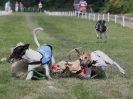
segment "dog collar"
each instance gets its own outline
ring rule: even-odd
[[[80,59],[80,66],[86,67],[90,68],[91,67],[95,64],[96,64],[97,61],[94,61],[94,60],[91,62],[87,64],[84,63],[83,60]]]
[[[41,64],[41,61],[37,61],[35,62],[27,63],[30,65],[34,65]]]

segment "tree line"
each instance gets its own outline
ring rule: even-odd
[[[88,4],[87,9],[87,11],[90,11],[90,9],[93,9],[94,12],[103,12],[118,13],[124,13],[133,12],[133,0],[86,0]],[[24,4],[25,7],[37,7],[37,6],[39,2],[40,1],[42,2],[44,9],[51,10],[73,10],[73,4],[74,0],[14,0],[10,0],[12,2],[12,6],[13,8],[16,1],[17,1],[21,2],[20,1]],[[4,7],[5,2],[9,0],[1,0],[0,1],[0,7]]]

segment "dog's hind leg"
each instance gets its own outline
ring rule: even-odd
[[[55,59],[53,55],[51,59],[52,65],[55,64]]]
[[[50,75],[50,71],[49,66],[50,65],[46,64],[42,66],[44,67],[42,68],[45,68],[46,77],[49,79],[52,79]]]
[[[26,79],[27,80],[31,80],[33,76],[33,70],[40,65],[29,65],[28,68],[28,73]]]

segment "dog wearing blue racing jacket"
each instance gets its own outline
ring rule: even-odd
[[[13,62],[18,60],[22,60],[26,62],[27,64],[28,62],[28,73],[26,79],[27,80],[31,80],[33,76],[33,72],[36,68],[41,67],[43,67],[45,70],[46,76],[48,79],[52,79],[50,75],[50,66],[53,64],[55,64],[55,60],[52,52],[52,46],[47,44],[41,45],[40,47],[40,44],[37,39],[37,36],[36,36],[38,32],[43,30],[43,28],[39,27],[37,29],[36,27],[33,31],[33,34],[34,40],[37,46],[38,46],[38,50],[36,51],[30,48],[29,49],[29,44],[25,44],[18,46],[17,47],[13,49],[13,51],[9,57],[8,60],[9,62]]]

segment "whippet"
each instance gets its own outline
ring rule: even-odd
[[[41,46],[40,47],[40,43],[38,42],[36,34],[39,32],[37,31],[41,31],[44,29],[42,28],[38,27],[40,28],[36,28],[33,30],[33,34],[34,40],[35,42],[38,47],[38,51],[32,50],[34,49],[29,48],[29,44],[26,44],[18,46],[15,48],[14,48],[12,53],[9,57],[8,60],[9,62],[13,62],[15,60],[21,60],[21,59],[27,62],[28,64],[28,73],[26,79],[27,80],[31,80],[31,79],[33,76],[33,70],[38,67],[42,66],[45,70],[46,75],[48,79],[51,79],[50,72],[50,66],[55,63],[55,61],[52,51],[52,46],[47,44],[45,44]]]
[[[91,72],[90,68],[92,67],[96,67],[98,69],[102,71],[105,71],[105,68],[111,66],[112,65],[117,67],[122,74],[125,74],[125,70],[116,62],[109,57],[108,55],[103,52],[99,50],[94,51],[90,52],[92,51],[83,52],[83,54],[79,49],[75,49],[73,50],[69,53],[73,53],[71,52],[76,51],[78,56],[79,56],[80,66],[86,67],[86,76],[88,77],[92,76],[90,75],[91,73],[89,72]]]
[[[98,20],[96,23],[95,27],[97,39],[102,39],[103,37],[104,36],[107,40],[107,34],[106,36],[107,31],[107,27],[105,23],[105,20]]]

